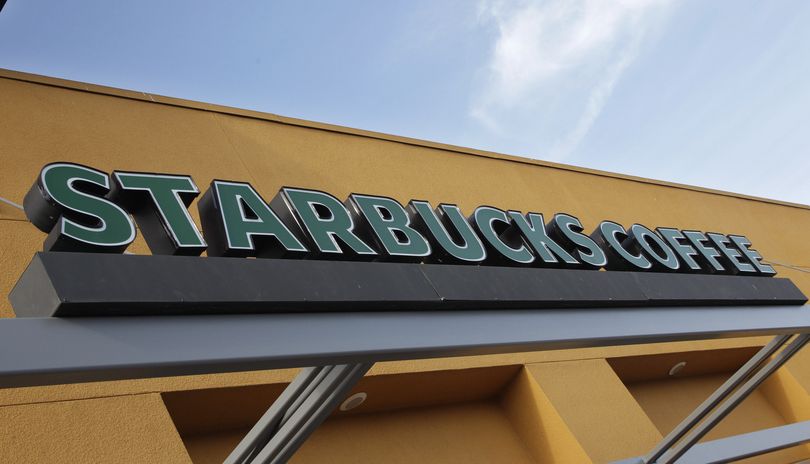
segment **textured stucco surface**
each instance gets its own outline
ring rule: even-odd
[[[149,464],[169,462],[178,463],[191,463],[190,459],[159,396],[155,394],[140,395],[0,407],[0,423],[4,429],[0,436],[0,461],[10,463],[139,463]]]
[[[480,204],[550,214],[565,212],[578,216],[590,232],[600,220],[746,234],[763,256],[776,262],[810,268],[810,248],[806,239],[810,216],[808,207],[576,168],[257,113],[10,72],[0,70],[0,196],[19,203],[44,164],[55,161],[80,162],[109,172],[115,169],[190,174],[203,190],[213,178],[249,181],[268,201],[282,185],[315,188],[343,197],[352,192],[387,195],[404,202],[413,198],[456,203],[467,213]],[[296,462],[600,462],[642,453],[717,381],[712,377],[623,384],[604,358],[756,346],[766,341],[758,339],[706,341],[384,363],[374,367],[363,385],[373,392],[366,410],[329,419],[300,452]],[[0,390],[0,462],[190,462],[185,445],[196,462],[214,462],[236,442],[245,430],[230,419],[236,414],[224,407],[220,420],[208,416],[205,431],[181,437],[178,428],[189,431],[184,422],[173,423],[160,393],[177,394],[185,410],[206,410],[221,397],[208,390],[270,385],[270,390],[243,390],[252,396],[277,391],[297,372],[293,370],[182,377]],[[804,351],[760,391],[743,412],[728,419],[727,431],[745,430],[744,424],[773,424],[810,419],[810,352]],[[46,236],[28,223],[19,210],[0,202],[0,317],[14,317],[6,296]],[[810,274],[778,265],[775,269],[810,294]],[[506,365],[491,378],[453,372]],[[247,414],[256,414],[266,399],[251,398]],[[148,251],[140,237],[130,251],[145,255]],[[791,458],[810,455],[802,448],[786,451]]]
[[[650,449],[661,439],[661,435],[619,378],[604,359],[587,360],[527,365],[527,372],[543,391],[557,412],[561,416],[584,450],[593,462],[607,462],[634,455],[641,455]]]

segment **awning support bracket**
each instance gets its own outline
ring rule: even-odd
[[[771,375],[810,341],[810,334],[800,334],[780,352],[779,351],[793,335],[778,335],[759,351],[665,437],[646,456],[620,461],[621,464],[672,464],[687,453],[691,448]]]
[[[226,459],[225,464],[249,464],[285,463],[319,425],[326,419],[374,363],[365,363],[332,365],[304,368],[288,386]]]

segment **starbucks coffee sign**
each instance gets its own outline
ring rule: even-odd
[[[654,230],[637,223],[627,227],[612,221],[602,221],[589,232],[577,217],[561,212],[548,219],[541,214],[480,206],[471,212],[463,212],[457,205],[414,200],[405,205],[390,197],[353,193],[343,201],[326,192],[285,186],[268,202],[247,182],[214,180],[198,202],[201,229],[193,220],[187,209],[201,191],[190,176],[184,175],[115,171],[110,174],[76,163],[60,162],[45,166],[24,199],[25,213],[35,226],[47,234],[43,251],[123,252],[136,237],[136,224],[154,255],[178,255],[197,256],[206,250],[207,256],[414,262],[644,271],[774,276],[775,270],[764,262],[745,236],[660,227]]]

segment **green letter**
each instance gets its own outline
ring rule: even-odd
[[[485,249],[481,241],[459,209],[456,205],[441,204],[435,211],[428,202],[412,200],[409,205],[415,224],[422,227],[434,241],[434,250],[441,250],[454,259],[465,262],[481,262],[487,258]],[[460,239],[463,245],[457,244],[449,231],[450,226]]]
[[[729,238],[722,234],[716,233],[707,233],[707,235],[716,246],[725,256],[725,264],[731,269],[744,274],[752,274],[756,273],[755,267],[741,259],[742,256],[736,247],[731,246]]]
[[[113,198],[120,198],[133,215],[143,235],[153,254],[188,255],[199,255],[207,246],[189,213],[187,208],[200,191],[189,176],[114,171],[113,176],[115,183]]]
[[[597,269],[607,264],[607,259],[603,250],[589,237],[583,234],[583,228],[579,219],[570,215],[562,213],[557,213],[550,223],[551,235],[554,239],[562,241],[568,252],[576,251],[585,268]]]
[[[326,193],[312,190],[285,188],[281,192],[288,198],[294,214],[299,221],[302,227],[320,253],[337,254],[342,254],[343,251],[337,241],[338,238],[349,247],[349,251],[357,255],[374,256],[378,254],[354,233],[355,224],[352,218],[341,202],[334,197]]]
[[[508,213],[512,220],[518,227],[522,234],[529,242],[534,250],[544,263],[558,263],[557,255],[568,265],[576,266],[580,263],[569,253],[547,235],[543,215],[538,213],[529,213],[524,217],[519,211],[510,211]]]
[[[507,228],[511,223],[505,212],[497,208],[486,206],[481,206],[474,211],[474,222],[478,230],[490,246],[508,259],[515,262],[523,264],[527,264],[534,261],[534,256],[522,242],[519,247],[515,248],[505,243],[504,239],[495,231],[494,222],[504,223]]]
[[[678,255],[685,266],[681,269],[685,272],[701,272],[702,268],[693,257],[699,253],[691,246],[682,242],[687,238],[677,229],[673,228],[659,227],[656,230],[668,243]]]
[[[307,249],[287,227],[253,188],[250,184],[215,180],[198,205],[203,224],[203,231],[209,244],[208,255],[213,256],[245,256],[278,257],[288,255],[299,255],[307,252]]]
[[[88,167],[70,163],[52,163],[43,168],[38,179],[26,196],[24,202],[25,211],[32,223],[42,230],[50,233],[44,244],[44,251],[85,251],[122,252],[135,238],[136,230],[132,220],[122,208],[103,197],[110,189],[109,176],[105,173]]]
[[[418,232],[410,226],[410,219],[404,207],[394,199],[383,197],[352,194],[349,199],[361,213],[363,218],[373,231],[381,250],[391,256],[402,257],[422,257],[430,255],[431,249],[427,240]]]
[[[654,260],[651,264],[655,265],[655,261],[659,264],[658,268],[663,270],[680,271],[680,262],[677,255],[673,249],[669,247],[665,241],[657,234],[645,226],[638,224],[633,224],[630,230],[630,245],[632,246],[633,242],[650,257]]]
[[[702,264],[703,269],[710,273],[725,273],[727,272],[717,258],[721,257],[720,253],[713,247],[704,243],[709,241],[708,239],[702,232],[690,230],[685,230],[681,232],[691,243],[700,254],[699,256],[702,262],[708,263],[709,267]]]
[[[637,270],[646,271],[652,269],[652,263],[640,252],[634,254],[629,251],[625,245],[628,243],[628,234],[622,225],[611,221],[602,221],[590,236],[605,252],[608,257],[605,267],[608,270]]]
[[[772,266],[761,262],[762,258],[756,250],[750,248],[751,242],[744,236],[734,235],[730,235],[729,238],[752,263],[756,267],[757,271],[763,275],[772,276],[776,274],[776,272]]]

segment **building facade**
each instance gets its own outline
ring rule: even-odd
[[[577,216],[589,232],[601,221],[745,234],[780,275],[791,279],[804,293],[810,293],[809,207],[724,192],[567,166],[266,114],[0,70],[0,196],[19,204],[44,165],[58,160],[80,163],[108,172],[119,170],[190,174],[201,187],[216,178],[248,181],[267,199],[285,185],[327,191],[342,199],[355,192],[388,196],[405,203],[412,198],[454,203],[467,213],[482,204],[550,215],[563,211]],[[377,363],[352,391],[367,393],[366,401],[350,411],[337,411],[313,434],[291,461],[297,463],[335,462],[600,463],[644,454],[769,339],[757,337]],[[0,389],[0,462],[137,462],[220,463],[297,373],[296,369]],[[801,352],[767,381],[708,436],[708,440],[810,419],[810,352]],[[0,203],[0,317],[15,317],[7,296],[46,237],[12,204]],[[810,447],[802,445],[754,458],[749,462],[796,462],[810,458]],[[140,234],[128,251],[137,254],[150,254]],[[191,208],[192,217],[199,224],[196,207]]]

